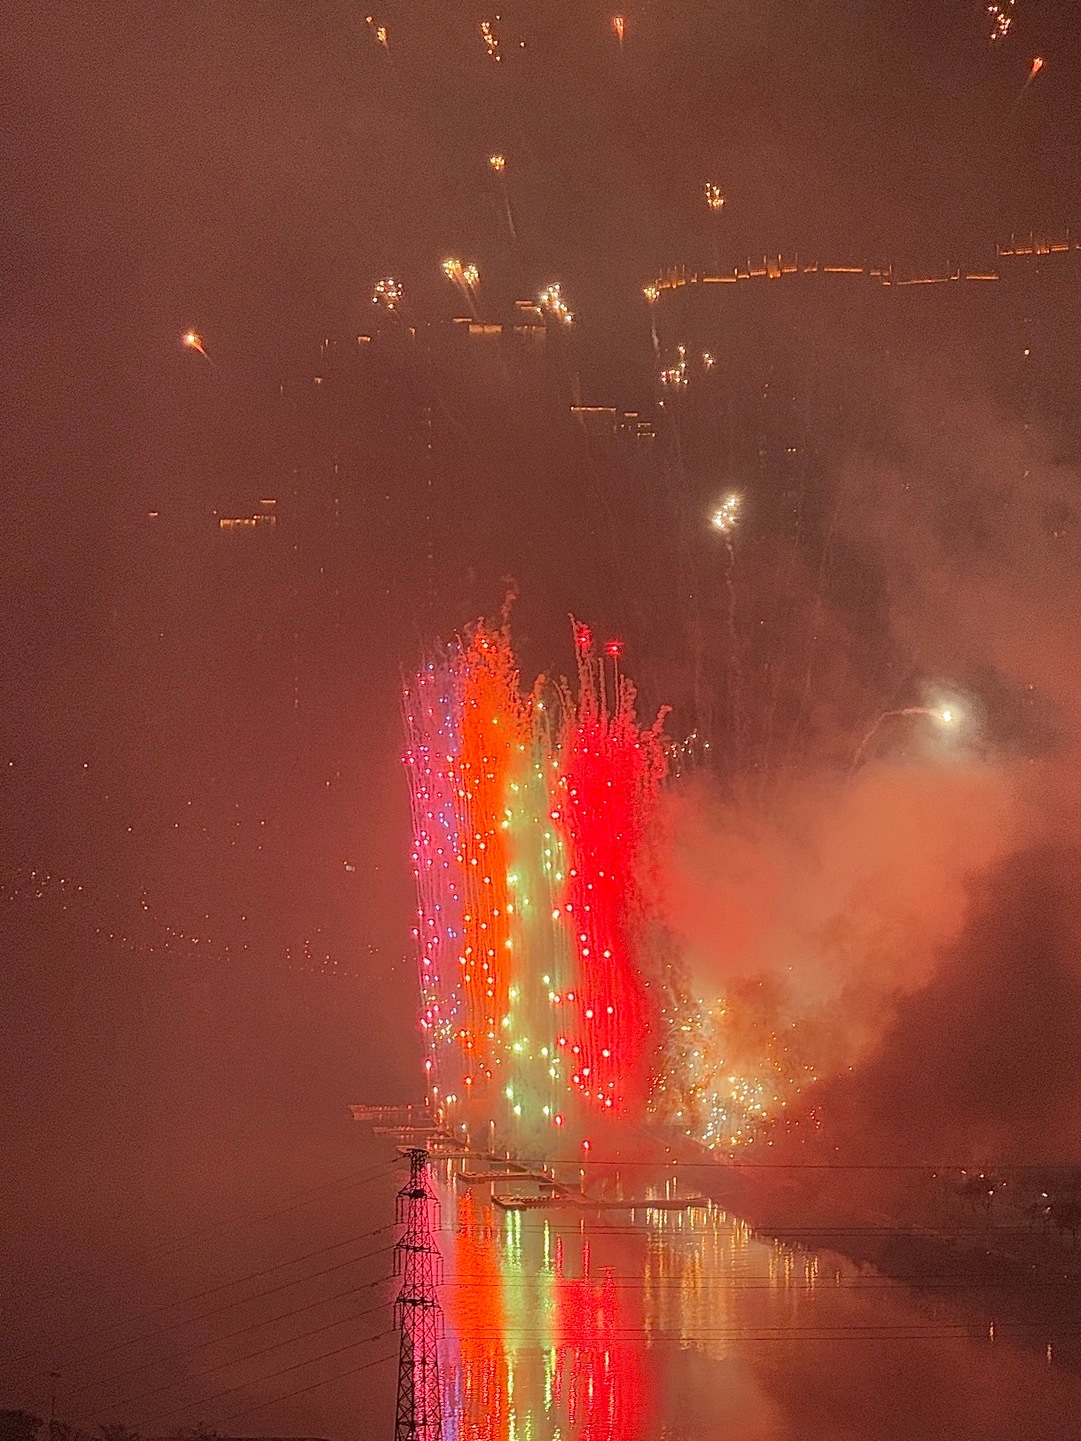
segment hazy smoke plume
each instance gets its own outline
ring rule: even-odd
[[[1076,746],[1081,600],[1072,586],[1078,556],[1072,509],[1077,483],[1020,424],[1006,428],[974,402],[926,403],[944,387],[925,376],[898,403],[905,420],[889,443],[889,463],[860,455],[841,467],[839,529],[862,563],[874,565],[887,599],[888,633],[879,639],[894,676],[910,676],[913,690],[882,694],[879,708],[948,704],[960,711],[960,724],[945,730],[923,716],[887,722],[846,779],[831,735],[829,764],[809,758],[773,778],[768,801],[723,800],[699,778],[671,794],[660,888],[662,906],[702,995],[727,995],[734,1011],[753,997],[777,1034],[789,1034],[818,1077],[803,1098],[818,1128],[800,1135],[801,1154],[945,1164],[1048,1161],[1076,1154],[1081,982],[1076,956],[1081,910],[1081,858],[1074,847],[1079,789]],[[790,1154],[793,1142],[776,1137],[772,1155]],[[850,755],[860,746],[861,730],[852,730]]]

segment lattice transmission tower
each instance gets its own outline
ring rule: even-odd
[[[432,1214],[438,1215],[438,1202],[429,1185],[426,1150],[415,1148],[409,1150],[410,1178],[397,1194],[396,1221],[405,1228],[395,1246],[395,1274],[402,1276],[402,1285],[395,1306],[395,1321],[401,1333],[395,1441],[442,1441],[442,1428],[437,1345],[443,1333],[443,1315],[435,1290],[442,1281],[442,1260],[432,1233]]]

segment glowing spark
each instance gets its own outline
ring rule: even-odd
[[[656,284],[649,284],[643,287],[642,293],[647,303],[652,306],[657,302],[660,293],[659,288]]]
[[[501,59],[499,52],[499,42],[493,31],[491,23],[487,20],[480,22],[480,29],[488,57],[498,63]]]
[[[733,493],[727,496],[711,517],[711,525],[723,535],[728,536],[734,531],[739,518],[741,499],[738,495]]]
[[[926,717],[946,727],[953,727],[961,722],[961,714],[956,706],[941,707],[911,706],[887,710],[879,714],[861,741],[855,752],[849,768],[849,777],[854,773],[867,747],[881,725],[889,718]]]
[[[716,364],[715,357],[709,352],[703,352],[702,359],[703,368],[708,371]]]
[[[400,282],[393,277],[387,276],[378,280],[373,288],[372,303],[388,311],[394,311],[401,301],[402,289]]]
[[[1021,87],[1010,113],[1010,119],[1018,108],[1036,77],[1044,66],[1046,60],[1041,56],[1035,56],[1032,61],[1030,68]]]
[[[182,336],[182,342],[184,346],[197,352],[209,361],[210,357],[205,349],[201,336],[195,330],[189,330]]]
[[[617,38],[620,49],[622,51],[624,42],[625,30],[625,18],[621,15],[615,15],[612,20],[612,28]]]
[[[992,43],[1005,39],[1013,25],[1013,16],[1016,0],[994,0],[986,6],[986,12],[991,22],[991,28],[989,38]]]
[[[686,347],[682,344],[677,347],[677,361],[675,365],[661,370],[659,379],[662,385],[669,387],[682,387],[687,385],[688,381],[686,358]]]
[[[561,288],[559,283],[552,283],[538,294],[538,303],[542,310],[555,319],[568,326],[573,322],[573,314],[567,306],[561,295]]]
[[[506,157],[501,153],[495,153],[489,156],[489,165],[496,177],[503,201],[511,241],[516,242],[517,238],[506,175]]]
[[[726,198],[720,186],[712,182],[707,181],[704,185],[704,196],[707,206],[711,212],[717,213],[724,207]]]
[[[441,267],[446,278],[456,286],[476,316],[475,293],[480,280],[479,267],[474,263],[463,264],[459,257],[447,257],[442,263]]]
[[[383,25],[377,24],[373,16],[367,15],[365,19],[377,42],[385,49],[389,49],[387,28]]]

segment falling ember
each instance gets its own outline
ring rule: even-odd
[[[442,260],[441,267],[445,277],[454,283],[463,283],[464,270],[461,260],[455,257],[450,257]]]
[[[182,344],[186,347],[198,353],[208,360],[211,359],[205,349],[201,336],[195,330],[189,330],[182,336]]]
[[[378,24],[373,16],[369,15],[365,17],[366,23],[371,30],[377,42],[385,49],[389,49],[388,38],[388,34],[386,26]]]
[[[707,206],[711,212],[717,213],[724,207],[726,198],[720,186],[712,182],[707,181],[704,185],[704,196]]]
[[[506,157],[501,153],[493,153],[489,158],[489,166],[495,175],[499,190],[501,194],[509,232],[512,242],[518,241],[510,199],[509,189],[506,176]]]
[[[993,44],[1006,38],[1013,24],[1014,12],[1016,0],[994,0],[985,7],[991,24],[989,39]]]
[[[688,384],[688,373],[686,355],[686,347],[681,344],[677,347],[677,360],[675,364],[660,370],[659,378],[662,385],[667,388],[682,388]]]
[[[553,283],[540,292],[538,296],[538,304],[544,312],[560,322],[569,326],[573,321],[573,314],[567,306],[561,295],[561,288],[559,283]]]
[[[647,303],[652,306],[657,302],[660,293],[659,288],[656,284],[648,284],[643,287],[642,293]]]
[[[402,288],[400,282],[393,277],[387,276],[378,280],[373,288],[372,303],[388,311],[394,311],[402,299]]]
[[[478,266],[474,263],[469,263],[462,268],[462,280],[465,286],[470,290],[474,289],[479,283],[480,279],[480,274]]]
[[[625,18],[621,15],[615,15],[612,20],[612,27],[615,34],[621,51],[624,43],[625,31]]]
[[[711,518],[711,525],[723,535],[728,536],[733,532],[738,522],[741,503],[741,498],[735,494],[729,494],[714,512]]]
[[[494,33],[491,22],[485,20],[479,23],[481,33],[488,57],[498,63],[502,58],[499,52],[499,42]]]

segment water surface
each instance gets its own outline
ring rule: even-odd
[[[514,1213],[494,1205],[491,1191],[510,1192],[515,1184],[468,1187],[455,1183],[451,1163],[433,1164],[441,1202],[440,1247],[444,1257],[446,1334],[440,1350],[447,1441],[651,1441],[656,1438],[727,1438],[731,1441],[845,1441],[946,1437],[954,1441],[1081,1438],[1081,1383],[1046,1356],[1021,1347],[975,1314],[896,1283],[829,1252],[807,1251],[755,1236],[743,1222],[719,1209],[590,1214],[563,1207]]]

